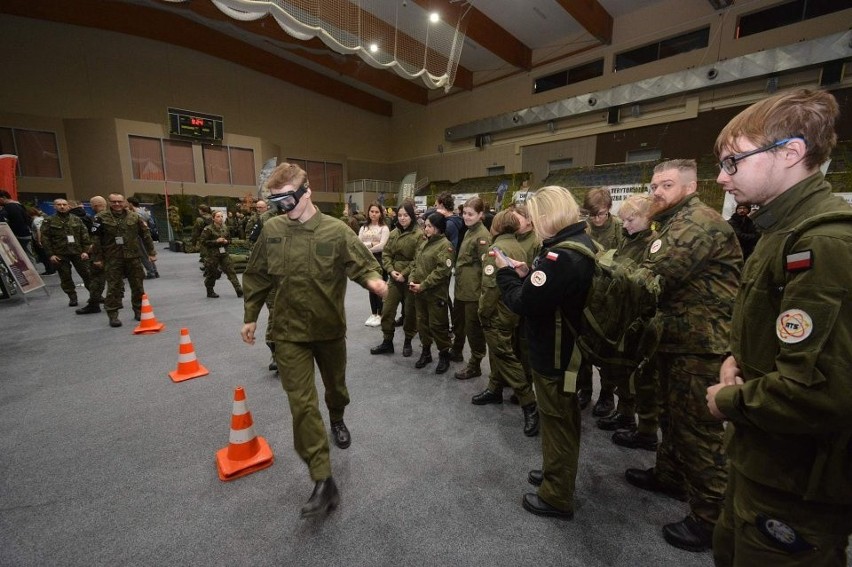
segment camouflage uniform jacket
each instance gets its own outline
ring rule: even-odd
[[[746,265],[734,308],[730,349],[738,363],[745,384],[721,389],[716,396],[717,408],[729,418],[727,454],[730,464],[746,477],[758,483],[817,502],[852,505],[852,375],[848,358],[852,345],[852,270],[852,227],[849,222],[820,224],[804,232],[789,252],[810,258],[810,266],[797,270],[787,266],[791,257],[782,258],[782,247],[789,231],[807,218],[830,211],[849,210],[849,206],[835,196],[820,172],[787,190],[755,213],[754,220],[762,235]],[[785,321],[799,322],[799,326],[785,325]]]
[[[70,213],[57,214],[44,220],[41,227],[41,243],[47,256],[79,255],[88,251],[91,241],[87,228],[80,218]],[[69,242],[69,237],[73,238],[73,242]]]
[[[200,246],[199,240],[201,233],[206,226],[212,224],[212,216],[209,214],[205,214],[196,218],[193,225],[193,230],[191,238],[192,243],[196,246]]]
[[[455,280],[454,299],[462,301],[478,301],[481,293],[481,285],[483,260],[487,254],[491,241],[490,234],[481,222],[479,222],[468,228],[460,245],[455,265]]]
[[[92,253],[94,262],[115,259],[129,259],[140,258],[138,238],[141,237],[148,256],[156,256],[156,251],[147,225],[136,212],[126,210],[116,216],[110,209],[97,214],[94,222],[98,225],[97,233],[93,239]]]
[[[610,215],[606,222],[600,227],[596,227],[589,222],[587,225],[589,235],[606,250],[613,249],[617,249],[623,237],[622,223],[620,219],[614,216]]]
[[[647,256],[650,245],[657,238],[657,232],[649,228],[631,235],[624,229],[622,239],[614,255],[614,259],[625,258],[632,260],[638,265],[642,263]]]
[[[231,239],[229,228],[224,224],[218,225],[214,222],[203,229],[199,237],[199,245],[205,251],[205,255],[213,257],[218,256],[224,256],[228,254],[227,249]],[[216,241],[220,238],[226,239],[226,243],[220,243]]]
[[[407,278],[411,270],[414,258],[419,247],[423,240],[423,232],[412,220],[412,225],[408,231],[401,231],[399,227],[392,230],[385,245],[382,255],[382,264],[385,271],[389,273],[393,271],[397,271]]]
[[[541,243],[536,234],[533,230],[531,230],[524,234],[514,234],[517,240],[523,250],[524,254],[523,256],[515,259],[524,261],[529,266],[531,266],[538,253]]]
[[[740,248],[733,230],[720,214],[702,203],[697,194],[692,193],[678,204],[654,217],[660,224],[659,236],[651,243],[643,265],[662,278],[662,292],[659,299],[659,311],[662,317],[662,335],[658,350],[663,353],[720,354],[728,350],[732,306],[736,295],[743,262]]]
[[[433,293],[440,298],[447,299],[449,292],[449,284],[455,252],[449,240],[443,234],[436,234],[421,243],[416,254],[409,276],[409,281],[421,284],[421,292]]]
[[[518,323],[521,317],[508,309],[501,299],[500,289],[497,285],[497,268],[493,251],[489,250],[484,261],[482,276],[481,292],[478,311],[480,321],[483,327],[489,327],[498,326],[502,328],[514,328]],[[513,234],[500,234],[495,238],[492,248],[500,248],[509,258],[518,259],[524,259],[525,253]]]
[[[276,216],[265,223],[243,275],[244,301],[244,322],[256,322],[268,294],[275,294],[274,309],[270,317],[273,340],[296,342],[324,341],[346,337],[346,324],[344,301],[348,278],[365,288],[368,281],[381,278],[381,269],[374,257],[343,222],[317,211],[312,218],[303,223],[289,219],[286,215]]]

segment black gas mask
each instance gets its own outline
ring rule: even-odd
[[[299,202],[301,198],[306,192],[308,188],[307,182],[305,182],[295,191],[289,191],[278,194],[271,194],[268,199],[268,201],[276,206],[280,212],[289,212],[295,208]]]

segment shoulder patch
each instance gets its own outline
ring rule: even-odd
[[[540,287],[544,285],[547,279],[546,274],[542,271],[539,270],[534,272],[530,275],[530,280],[532,284],[537,287]]]
[[[559,256],[556,252],[550,251],[546,253],[546,259],[552,261],[557,261]]]
[[[447,267],[452,267],[452,260],[449,258],[447,258],[445,263]]]
[[[808,270],[813,267],[813,255],[811,250],[807,250],[787,255],[785,259],[785,270],[789,272],[796,272]]]
[[[813,322],[811,317],[803,310],[794,308],[781,313],[776,320],[776,334],[781,341],[787,344],[793,344],[801,342],[808,338],[812,334],[813,328]]]
[[[659,251],[662,246],[662,241],[661,239],[657,239],[651,244],[650,249],[650,253],[655,253]]]
[[[494,273],[495,269],[495,267],[494,266],[489,264],[490,265],[485,266],[484,271],[485,275],[490,276]]]

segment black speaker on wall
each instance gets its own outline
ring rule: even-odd
[[[820,86],[826,86],[839,84],[842,80],[843,76],[844,61],[840,60],[836,60],[823,64],[820,79]]]
[[[620,107],[611,107],[608,109],[607,122],[610,125],[619,123],[620,119]]]
[[[475,147],[478,148],[482,148],[484,145],[484,136],[482,135],[476,135],[475,140]]]

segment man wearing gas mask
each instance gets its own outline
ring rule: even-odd
[[[301,511],[301,517],[322,515],[339,505],[339,493],[331,474],[328,438],[318,405],[318,395],[314,380],[314,361],[320,370],[334,443],[343,450],[350,445],[351,437],[342,417],[349,398],[345,381],[346,357],[344,300],[348,278],[383,298],[387,295],[387,284],[382,278],[380,265],[348,226],[338,219],[324,214],[313,204],[306,172],[295,164],[283,163],[275,168],[268,181],[270,207],[277,207],[283,213],[265,222],[243,275],[243,286],[245,294],[244,323],[240,334],[245,343],[254,344],[257,317],[269,293],[276,296],[270,320],[277,364],[283,388],[287,392],[292,418],[295,449],[308,467],[316,487]]]

